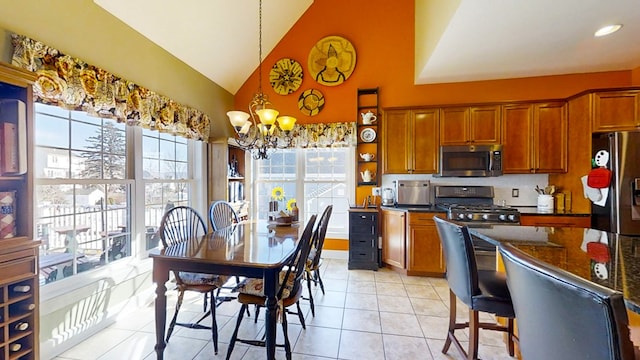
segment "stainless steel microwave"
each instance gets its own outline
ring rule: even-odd
[[[498,176],[502,175],[502,145],[455,145],[451,146],[440,146],[440,171],[439,175],[445,177],[485,177]]]

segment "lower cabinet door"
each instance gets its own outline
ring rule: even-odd
[[[438,234],[433,220],[430,220],[431,224],[427,225],[409,225],[408,264],[407,269],[409,273],[426,273],[430,275],[443,275],[445,272],[445,266],[442,249]]]
[[[405,252],[406,248],[405,243],[405,221],[406,217],[404,212],[396,211],[387,211],[383,210],[382,215],[382,238],[383,242],[382,247],[382,259],[385,264],[401,269],[405,269]]]

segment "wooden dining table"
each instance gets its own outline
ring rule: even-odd
[[[275,359],[276,335],[278,276],[287,259],[293,254],[296,245],[304,229],[302,225],[294,224],[287,226],[279,226],[262,221],[248,221],[230,227],[176,244],[163,249],[152,250],[149,255],[153,260],[153,280],[156,284],[155,316],[156,328],[156,349],[157,359],[163,359],[163,354],[166,344],[164,340],[166,323],[166,283],[169,279],[169,271],[180,271],[238,276],[264,279],[264,292],[267,299],[265,304],[266,310],[265,327],[266,359]]]

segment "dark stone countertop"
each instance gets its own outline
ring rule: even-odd
[[[517,209],[521,215],[529,215],[552,216],[571,216],[586,217],[591,215],[588,213],[574,213],[570,211],[557,211],[549,212],[539,211],[536,206],[514,206],[513,208]]]
[[[522,215],[529,215],[552,216],[571,216],[586,217],[591,215],[587,213],[576,213],[564,211],[545,212],[539,211],[536,206],[514,206],[513,208],[518,210]],[[398,211],[405,212],[417,212],[438,213],[442,213],[447,212],[433,205],[428,206],[381,206],[381,209],[386,210]]]
[[[640,313],[640,236],[628,236],[605,232],[593,229],[561,227],[547,227],[519,226],[514,232],[514,226],[502,225],[495,226],[469,227],[471,234],[496,246],[503,242],[509,242],[541,260],[564,269],[587,280],[623,293],[627,308],[636,313]]]
[[[381,206],[381,209],[386,210],[406,212],[416,212],[437,213],[442,213],[446,212],[446,211],[431,205],[427,206]]]

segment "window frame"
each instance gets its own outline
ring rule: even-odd
[[[262,184],[272,184],[271,189],[275,186],[281,186],[285,183],[293,183],[297,192],[292,196],[285,191],[285,196],[288,200],[293,197],[297,199],[304,199],[298,202],[300,220],[306,222],[311,215],[315,214],[315,212],[309,212],[304,204],[309,200],[304,198],[305,184],[318,183],[328,183],[344,184],[347,195],[346,209],[338,209],[334,204],[332,219],[338,214],[344,213],[346,219],[349,205],[355,202],[355,189],[353,185],[355,182],[355,166],[350,162],[354,159],[355,153],[355,146],[349,146],[347,147],[338,147],[333,149],[345,149],[345,168],[346,172],[344,180],[320,179],[309,179],[306,175],[305,160],[308,153],[302,148],[279,150],[276,153],[280,151],[294,151],[296,158],[296,173],[292,180],[270,179],[261,179],[259,169],[263,161],[272,161],[272,158],[265,160],[258,160],[251,158],[251,190],[250,197],[252,205],[251,210],[252,218],[258,219],[261,207],[259,189]],[[331,220],[327,232],[327,237],[331,238],[348,240],[348,223],[344,228],[339,230],[332,226]],[[320,209],[316,212],[321,213],[322,209]],[[308,150],[316,150],[314,147]],[[281,207],[287,203],[281,203]]]
[[[206,157],[206,144],[196,140],[186,139],[187,164],[186,179],[144,179],[143,164],[143,131],[142,127],[125,125],[124,129],[126,142],[125,150],[126,162],[123,179],[89,179],[73,178],[71,172],[67,178],[46,178],[46,173],[40,177],[36,176],[36,167],[31,175],[34,185],[34,234],[37,234],[37,224],[39,219],[37,205],[37,190],[39,186],[50,186],[67,185],[80,186],[90,184],[122,184],[128,187],[127,211],[129,215],[128,221],[130,225],[130,254],[126,258],[113,262],[109,262],[93,269],[73,274],[43,286],[43,294],[50,296],[57,293],[71,291],[76,288],[89,284],[97,276],[109,276],[113,270],[123,269],[123,274],[130,274],[131,266],[139,267],[142,261],[148,258],[148,254],[153,249],[147,249],[145,240],[146,236],[145,213],[145,199],[145,189],[148,184],[156,182],[169,183],[186,183],[191,201],[187,204],[192,206],[202,213],[206,204],[204,197],[206,189],[202,180],[206,171],[204,161]],[[34,110],[34,132],[37,117],[44,112],[37,107],[44,105],[54,107],[58,106],[35,102]],[[71,125],[68,125],[69,132],[68,147],[61,150],[70,152],[78,151],[72,148]],[[34,144],[32,148],[34,155],[34,166],[37,160],[47,163],[47,159],[39,160],[35,156],[43,146]],[[66,116],[59,116],[70,123],[75,120],[70,110]],[[99,126],[104,127],[104,122]],[[67,169],[71,170],[71,164]],[[69,110],[58,108],[64,111]],[[122,275],[126,277],[131,275]]]

